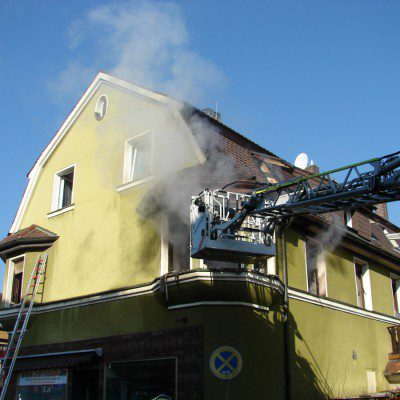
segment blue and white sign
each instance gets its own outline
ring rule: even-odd
[[[230,380],[236,377],[240,373],[242,366],[242,358],[240,354],[237,350],[232,347],[228,346],[223,346],[216,349],[212,354],[210,358],[210,368],[213,373],[217,378],[225,380]]]

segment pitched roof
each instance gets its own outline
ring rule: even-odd
[[[300,169],[234,130],[191,105],[174,100],[167,96],[138,86],[103,73],[99,73],[55,136],[43,152],[35,164],[29,175],[29,183],[12,227],[11,232],[16,232],[0,241],[0,248],[18,240],[35,240],[58,237],[51,232],[45,231],[50,235],[43,234],[44,229],[33,225],[16,233],[40,172],[40,168],[61,140],[66,133],[76,117],[85,105],[100,83],[104,82],[113,86],[123,88],[162,103],[174,102],[180,106],[179,118],[190,127],[190,131],[196,142],[195,144],[201,153],[199,159],[204,155],[209,159],[214,158],[224,159],[227,163],[220,165],[233,166],[236,178],[252,181],[275,183],[299,177],[304,177],[310,175],[307,171]],[[373,233],[377,228],[382,230],[375,233],[379,238],[376,245],[385,250],[397,254],[387,237],[382,236],[383,230],[379,228],[373,227]],[[199,128],[196,123],[192,123],[194,118],[199,118],[207,122],[210,127],[210,134],[204,139],[204,130]],[[388,221],[384,220],[379,223],[389,228],[389,232],[400,231],[400,229]],[[329,222],[329,216],[321,214],[320,218]],[[365,214],[369,214],[369,210],[365,210]],[[207,174],[208,179],[212,178]]]
[[[13,234],[10,234],[0,241],[0,247],[7,243],[14,241],[18,239],[40,239],[57,238],[58,236],[54,233],[47,230],[35,224],[32,225],[17,232]]]
[[[10,234],[0,241],[0,255],[11,252],[15,247],[20,246],[35,245],[51,243],[57,240],[58,236],[54,233],[34,224],[30,226],[12,234]]]
[[[184,119],[192,129],[195,137],[199,142],[200,147],[208,159],[226,157],[234,168],[238,177],[251,181],[275,183],[301,177],[305,177],[311,174],[305,170],[300,169],[220,122],[192,106],[186,104],[181,112]],[[369,237],[359,233],[358,235],[369,241],[371,245],[383,250],[400,259],[400,251],[396,249],[391,241],[387,238],[386,233],[400,232],[400,228],[377,214],[373,213],[371,209],[366,208],[358,210],[371,226]],[[336,214],[335,223],[341,218],[345,229],[345,221],[342,210],[313,217],[328,224],[333,222],[332,215]],[[192,119],[197,117],[203,119],[216,129],[210,129],[212,135],[207,135],[206,141],[200,136],[204,133],[204,129],[198,129],[198,124],[192,123]]]

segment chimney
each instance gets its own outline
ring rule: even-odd
[[[202,111],[210,117],[218,121],[218,122],[222,122],[221,116],[218,112],[213,110],[210,108],[206,108],[202,110]]]
[[[318,166],[314,164],[311,165],[306,167],[305,169],[308,173],[312,175],[314,174],[318,174],[320,171]]]
[[[388,212],[387,203],[380,203],[375,206],[376,208],[376,214],[383,218],[387,220],[389,220],[388,216]]]

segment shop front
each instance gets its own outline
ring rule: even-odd
[[[87,340],[23,348],[17,360],[7,395],[7,400],[154,400],[183,400],[187,399],[196,400],[202,398],[202,327],[186,328],[113,336]]]
[[[57,368],[59,369],[50,369],[27,371],[19,372],[17,380],[17,400],[67,400],[67,395],[68,373],[67,369]]]

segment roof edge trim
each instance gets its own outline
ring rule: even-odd
[[[50,157],[72,126],[83,109],[91,99],[98,88],[102,83],[108,84],[121,90],[125,90],[158,103],[162,103],[182,107],[183,103],[156,92],[146,89],[103,72],[99,72],[54,136],[36,161],[28,175],[28,182],[20,204],[9,232],[14,233],[18,231],[35,188],[42,169]],[[189,128],[180,113],[173,113],[181,126],[186,126],[186,131],[200,163],[202,164],[206,159]]]

